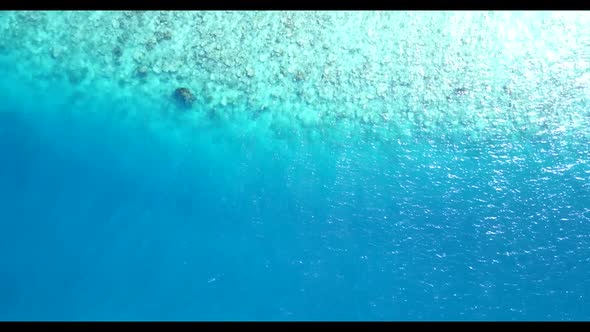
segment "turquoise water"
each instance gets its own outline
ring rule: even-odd
[[[66,12],[0,12],[0,320],[588,320],[590,269],[590,36],[587,13],[519,12]],[[189,87],[196,99],[190,110],[176,106],[171,94],[177,87]]]

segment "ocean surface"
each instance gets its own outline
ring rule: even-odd
[[[0,12],[0,320],[151,320],[339,320],[590,320],[590,13],[565,12],[53,12]],[[196,98],[189,108],[179,106],[172,92],[186,86]]]

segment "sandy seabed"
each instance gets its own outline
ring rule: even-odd
[[[146,114],[145,110],[162,109],[164,114],[182,114],[184,123],[225,122],[243,134],[253,132],[277,137],[303,132],[321,136],[337,127],[348,133],[366,131],[385,139],[412,136],[441,138],[442,133],[464,135],[477,139],[488,136],[579,131],[589,120],[587,102],[590,91],[590,27],[586,24],[589,13],[563,12],[276,12],[167,11],[161,12],[56,11],[52,12],[1,12],[0,17],[0,56],[17,64],[15,70],[34,92],[42,95],[50,86],[63,85],[70,89],[71,102],[84,105],[83,99],[101,97],[118,102],[128,115],[161,119],[161,114]],[[177,87],[187,87],[195,95],[195,103],[190,110],[180,110],[170,97]]]

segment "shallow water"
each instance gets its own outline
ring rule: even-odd
[[[546,47],[542,51],[512,58],[511,68],[524,67],[527,60],[536,71],[511,74],[514,89],[508,97],[496,58],[486,59],[470,44],[457,44],[464,63],[487,63],[498,76],[480,77],[491,86],[456,91],[451,99],[440,95],[451,73],[427,71],[443,67],[424,54],[418,69],[405,56],[391,60],[401,73],[425,72],[422,79],[362,106],[362,100],[346,102],[346,96],[374,89],[354,83],[354,70],[348,72],[351,91],[335,89],[334,101],[318,100],[295,106],[290,100],[300,81],[288,79],[274,101],[237,99],[222,106],[222,100],[246,83],[203,78],[178,80],[151,72],[146,82],[138,84],[131,57],[112,65],[114,74],[101,76],[106,62],[88,56],[95,33],[78,49],[65,37],[48,33],[83,20],[128,34],[126,54],[134,52],[142,33],[151,34],[151,23],[120,20],[121,13],[5,13],[0,14],[0,27],[5,30],[0,52],[0,320],[587,320],[590,291],[590,167],[587,48],[583,14],[571,22],[559,17],[551,18],[561,35],[538,42],[548,31],[533,29],[549,15],[518,21],[520,14],[487,22],[500,31],[514,23],[521,33],[512,40],[522,47]],[[219,24],[233,31],[253,24],[272,32],[280,12],[258,17],[253,13],[240,14],[211,12],[202,19],[198,36],[207,43],[226,42],[233,37],[205,34]],[[461,22],[478,13],[401,13],[395,24],[415,25],[417,36],[391,36],[397,44]],[[347,19],[348,29],[371,26],[380,42],[338,55],[336,62],[354,64],[358,56],[369,62],[375,46],[388,36],[378,23],[393,22],[373,13],[341,13],[323,23]],[[205,86],[190,112],[173,106],[169,94],[180,84]],[[58,74],[83,62],[89,73],[81,82]],[[473,20],[464,36],[485,35],[484,20]],[[274,85],[264,77],[247,88],[263,95]],[[47,51],[53,46],[77,50],[57,61]],[[491,33],[481,44],[492,49],[506,46]],[[415,39],[415,53],[439,42]],[[157,44],[153,51],[165,54],[172,45]],[[337,38],[337,31],[324,28],[326,39]],[[305,25],[307,18],[294,16],[292,25]],[[306,61],[304,45],[293,61]],[[578,55],[568,62],[554,52]],[[258,58],[254,41],[245,50]],[[210,76],[222,69],[204,67],[200,67]],[[436,74],[429,89],[418,87]],[[143,13],[147,22],[161,13]],[[105,58],[112,56],[106,35]],[[264,60],[269,68],[283,60]],[[465,72],[476,78],[475,66]],[[186,13],[187,20],[203,13]],[[356,113],[337,113],[351,107]],[[238,80],[255,81],[247,75]]]

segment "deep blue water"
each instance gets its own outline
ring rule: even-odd
[[[590,300],[590,176],[588,143],[577,133],[499,136],[478,141],[459,136],[452,139],[417,137],[376,143],[368,134],[335,141],[313,141],[303,136],[290,138],[281,150],[273,150],[255,138],[224,138],[223,127],[195,132],[195,142],[181,144],[157,135],[139,120],[120,121],[108,111],[122,107],[103,98],[88,99],[99,112],[78,113],[71,110],[90,106],[68,103],[67,90],[57,87],[51,98],[36,98],[24,83],[5,75],[2,79],[0,121],[0,320],[588,320]]]

